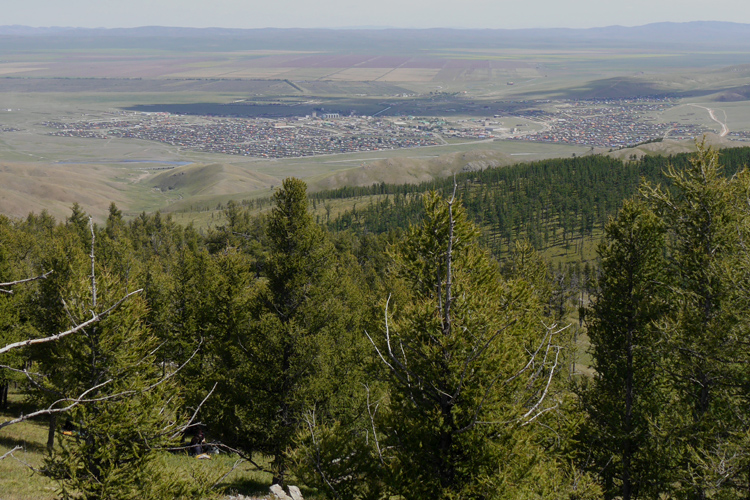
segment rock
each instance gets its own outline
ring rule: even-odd
[[[293,500],[304,500],[299,488],[295,486],[290,485],[288,489],[291,496]]]
[[[293,500],[290,496],[286,494],[286,493],[281,486],[277,484],[273,484],[270,488],[271,493],[279,500]]]
[[[269,488],[274,498],[280,500],[304,500],[304,499],[299,488],[295,486],[291,485],[288,487],[290,496],[286,493],[280,485],[274,484]]]

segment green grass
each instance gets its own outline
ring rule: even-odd
[[[6,427],[0,430],[0,456],[17,446],[23,448],[0,462],[0,499],[5,500],[50,500],[56,498],[57,484],[42,474],[33,470],[42,468],[46,452],[46,445],[48,426],[44,419],[24,422]],[[230,454],[212,455],[210,460],[198,460],[183,453],[175,454],[161,451],[156,457],[153,466],[165,473],[167,477],[195,485],[216,485],[212,492],[224,494],[239,494],[256,497],[267,496],[271,480],[269,473],[258,470],[247,462],[238,462],[240,457]],[[22,412],[27,413],[34,408],[24,403],[22,395],[13,391],[10,395],[10,409],[0,413],[0,422],[13,418]],[[254,455],[254,461],[264,467],[268,466],[268,461],[260,455]],[[315,490],[303,489],[306,493],[305,498],[315,498]]]

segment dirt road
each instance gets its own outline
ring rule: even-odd
[[[688,104],[691,106],[696,107],[707,110],[711,119],[721,125],[722,129],[721,134],[720,132],[720,137],[724,137],[729,134],[729,129],[725,122],[720,121],[716,116],[714,110],[710,108],[703,106],[695,104]],[[726,121],[726,114],[724,111],[725,119]]]

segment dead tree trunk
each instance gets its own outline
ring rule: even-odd
[[[9,382],[5,381],[0,387],[0,409],[5,410],[8,408],[8,398],[9,386]]]
[[[47,442],[46,446],[49,453],[53,451],[55,439],[55,435],[57,420],[57,413],[52,413],[54,414],[50,414],[49,423],[48,435]]]

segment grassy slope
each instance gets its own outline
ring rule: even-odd
[[[0,429],[0,456],[16,446],[21,446],[22,450],[16,451],[13,456],[0,461],[0,497],[4,500],[49,500],[57,498],[57,487],[55,483],[41,474],[33,471],[31,467],[38,469],[42,467],[46,451],[47,426],[45,421],[28,421],[10,426]],[[193,483],[197,482],[214,484],[231,470],[237,460],[236,456],[225,454],[213,456],[211,460],[197,460],[184,454],[172,454],[164,452],[159,454],[156,459],[156,466],[167,473],[169,477],[176,478]],[[254,469],[245,464],[240,466],[217,485],[218,490],[228,493],[250,495],[266,495],[271,482],[271,475]],[[31,408],[21,402],[23,396],[11,393],[11,408],[6,412],[0,412],[0,422],[15,416],[20,412],[28,413]],[[263,464],[263,457],[256,457],[256,462]]]

